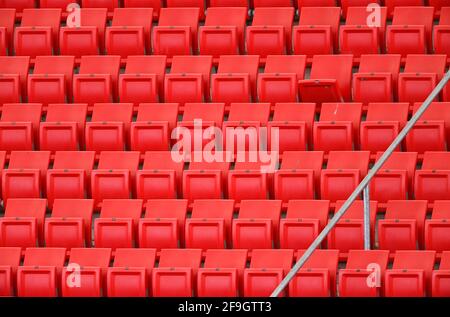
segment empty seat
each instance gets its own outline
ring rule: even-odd
[[[91,172],[94,167],[95,152],[91,151],[57,151],[55,154],[53,164],[53,168],[47,171],[47,177],[46,181],[47,187],[47,197],[50,207],[52,206],[55,199],[66,199],[70,198],[75,199],[83,199],[90,196],[90,186]]]
[[[188,7],[198,8],[200,16],[198,17],[202,20],[206,19],[205,18],[205,2],[202,0],[166,0],[166,6],[169,8],[173,7],[176,8],[190,8]]]
[[[401,55],[378,55],[372,54],[374,55],[361,55],[360,62],[359,71],[353,75],[353,100],[356,102],[362,102],[365,104],[373,102],[390,102],[394,101],[397,95],[398,79],[400,69]]]
[[[168,199],[152,200],[153,199],[147,201],[146,211],[144,218],[139,220],[138,240],[140,248],[154,248],[158,249],[171,248],[178,248],[184,245],[185,227],[185,223],[187,215],[188,201],[180,199]]]
[[[326,200],[290,200],[288,203],[286,218],[281,219],[280,224],[280,248],[285,249],[304,249],[309,247],[309,246],[323,229],[327,223],[330,207],[330,202]]]
[[[185,244],[186,248],[215,249],[222,249],[231,246],[231,226],[234,210],[234,201],[230,200],[215,200],[204,199],[194,201],[191,218],[186,220],[185,237]]]
[[[244,288],[243,292],[243,296],[248,297],[266,297],[271,294],[290,270],[292,266],[294,254],[292,250],[253,250],[250,264],[250,268],[245,269],[243,283]]]
[[[106,28],[105,41],[106,51],[108,55],[119,55],[124,58],[130,55],[144,55],[145,53],[150,54],[151,50],[150,39],[151,30],[153,15],[153,9],[147,8],[115,8],[111,26]]]
[[[436,251],[396,251],[392,269],[387,269],[385,274],[384,293],[385,297],[423,297],[427,294],[430,294],[431,286],[431,277],[434,266]]]
[[[278,241],[275,241],[278,236],[281,213],[281,201],[277,200],[242,200],[240,206],[238,219],[233,219],[232,232],[233,248],[238,249],[270,249],[274,246],[278,245]]]
[[[416,170],[414,181],[414,193],[416,199],[425,199],[431,202],[437,200],[447,200],[450,196],[450,152],[425,152],[424,155],[423,162],[421,170]]]
[[[299,80],[299,92],[301,101],[306,102],[313,102],[317,103],[328,102],[334,102],[351,101],[351,91],[352,71],[353,59],[352,55],[340,54],[342,55],[315,55],[312,60],[312,66],[310,75],[310,79]]]
[[[319,121],[314,123],[313,131],[314,149],[322,151],[345,150],[350,151],[358,147],[359,141],[359,135],[362,112],[362,103],[324,103],[322,106]]]
[[[210,0],[210,7],[248,7],[248,1],[246,0]]]
[[[69,249],[79,247],[90,247],[92,239],[91,235],[92,219],[94,207],[94,202],[90,199],[56,199],[52,207],[52,217],[45,220],[45,241],[46,247],[63,247]]]
[[[450,276],[450,252],[445,250],[442,254],[440,263],[439,270],[434,270],[432,274],[432,291],[431,295],[434,297],[448,297],[450,293],[450,290],[448,286],[448,280]]]
[[[39,7],[42,8],[59,8],[63,10],[66,10],[67,6],[72,3],[75,3],[70,0],[40,0],[39,3]],[[78,1],[74,2],[77,3]]]
[[[449,237],[450,227],[448,221],[450,218],[450,201],[440,200],[436,200],[434,203],[432,216],[431,219],[426,219],[425,224],[425,249],[430,250],[435,250],[438,252],[445,251],[449,249],[450,241]]]
[[[244,54],[245,50],[244,45],[244,33],[246,25],[247,9],[243,7],[218,8],[210,7],[208,11],[204,25],[199,28],[199,47],[201,55],[210,55],[216,58],[220,57],[222,55],[227,55]]]
[[[65,262],[66,252],[66,248],[27,248],[25,252],[23,266],[19,266],[17,270],[17,295],[20,297],[56,297],[60,288],[60,282],[61,272]]]
[[[103,288],[111,258],[111,249],[103,248],[71,248],[70,256],[67,267],[63,268],[62,280],[67,282],[62,284],[62,297],[99,297],[107,291]],[[67,281],[73,281],[69,278],[75,273],[73,272],[78,272],[79,281],[79,285],[70,285]]]
[[[15,29],[14,40],[14,47],[16,55],[35,57],[39,55],[52,55],[56,51],[58,40],[61,15],[61,9],[24,9],[20,26]]]
[[[263,59],[268,55],[276,55],[291,54],[291,49],[292,27],[294,16],[294,8],[289,6],[281,8],[277,7],[255,7],[252,25],[247,27],[246,32],[246,41],[247,53],[251,55],[260,55]]]
[[[350,250],[349,253],[345,269],[339,270],[338,280],[339,296],[342,297],[376,297],[381,295],[381,284],[384,279],[385,272],[388,267],[389,257],[389,251],[385,250]]]
[[[435,25],[434,28],[433,38],[434,40],[434,52],[437,54],[450,54],[450,7],[442,7],[440,15],[439,25]]]
[[[22,247],[20,248],[35,247],[41,245],[43,246],[43,227],[46,210],[46,199],[28,199],[22,198],[20,199],[9,199],[5,211],[4,217],[0,218],[0,247]]]
[[[152,41],[153,51],[153,55],[165,55],[170,58],[176,55],[190,55],[197,51],[197,32],[199,17],[199,8],[162,8],[160,11],[158,26],[153,27]]]
[[[0,12],[0,55],[13,55],[13,36],[14,32],[16,9],[1,9]]]
[[[161,252],[158,268],[154,268],[152,272],[152,297],[192,297],[194,294],[197,276],[197,272],[200,266],[202,253],[201,249],[163,249]]]
[[[253,0],[253,6],[255,9],[259,7],[269,7],[273,8],[278,7],[288,7],[292,6],[292,1],[290,0]]]
[[[246,266],[248,251],[246,250],[207,250],[206,253],[204,266],[198,270],[197,289],[197,295],[200,297],[235,297],[239,295],[242,288],[240,287],[243,277],[243,273]]]
[[[393,16],[396,7],[408,7],[423,6],[425,1],[421,0],[384,0],[384,4],[388,9],[388,14],[389,18]]]
[[[128,56],[125,71],[125,73],[119,75],[118,90],[119,98],[120,102],[132,102],[135,106],[141,103],[146,103],[162,101],[163,100],[164,78],[166,70],[166,56]]]
[[[91,151],[122,151],[127,148],[130,133],[130,129],[133,113],[133,106],[131,103],[111,104],[106,103],[104,104],[94,104],[91,121],[86,123],[85,135],[86,145],[86,150]]]
[[[338,47],[339,27],[341,9],[338,7],[303,7],[300,11],[300,16],[299,25],[294,27],[293,36],[294,54],[304,54],[311,58],[314,55],[320,55],[333,54]]]
[[[162,0],[125,0],[123,1],[123,5],[126,9],[127,7],[134,8],[152,8],[153,10],[153,17],[154,19],[158,19],[160,10],[163,5]]]
[[[385,218],[378,221],[378,230],[379,248],[392,251],[393,252],[397,250],[414,250],[423,248],[424,242],[424,226],[427,209],[427,201],[421,200],[408,201],[406,200],[392,200],[387,203]]]
[[[21,247],[2,247],[0,250],[0,296],[13,296],[15,287],[15,279],[17,271],[17,267],[20,265],[21,259]]]
[[[322,170],[321,175],[321,199],[328,199],[332,201],[347,199],[367,173],[369,165],[370,152],[364,151],[331,151],[329,154],[327,168]]]
[[[306,7],[318,7],[316,6],[323,7],[333,7],[337,5],[336,0],[296,0],[297,6],[301,9],[305,8]]]
[[[0,56],[0,104],[21,102],[21,100],[25,100],[27,89],[27,79],[29,71],[30,56]]]
[[[82,7],[91,8],[106,8],[109,10],[107,11],[112,11],[116,8],[120,6],[119,5],[118,1],[112,0],[81,0]]]
[[[146,297],[150,283],[151,273],[156,261],[156,249],[127,249],[121,248],[116,250],[113,267],[108,268],[107,279],[107,297]]]
[[[134,247],[135,235],[136,237],[138,227],[139,219],[142,213],[143,202],[142,200],[120,199],[107,199],[103,200],[99,219],[95,219],[94,226],[95,246],[98,248],[109,248],[113,249],[120,248],[130,248]]]
[[[35,0],[4,0],[0,5],[1,8],[15,8],[18,12],[22,12],[24,8],[35,8],[36,5]]]

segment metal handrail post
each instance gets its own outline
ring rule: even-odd
[[[286,276],[276,288],[271,295],[271,297],[278,297],[280,293],[284,290],[297,273],[309,258],[315,250],[319,246],[343,215],[366,187],[368,186],[370,181],[381,168],[386,161],[400,144],[409,132],[414,126],[442,90],[450,79],[450,69],[431,93],[411,119],[376,163],[363,180],[357,187],[335,215],[333,217],[328,224],[312,243],[302,256]]]
[[[364,249],[366,250],[370,250],[371,246],[371,244],[370,239],[371,241],[370,232],[370,193],[369,186],[365,186],[363,193],[364,211]]]

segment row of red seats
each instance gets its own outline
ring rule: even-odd
[[[0,9],[0,54],[4,55],[8,49],[10,55],[22,55],[34,57],[41,55],[73,55],[79,57],[85,55],[96,55],[105,51],[109,55],[118,55],[123,56],[149,54],[173,56],[178,55],[202,54],[215,56],[239,54],[260,55],[264,58],[268,55],[301,54],[309,56],[334,53],[353,54],[358,57],[362,54],[376,54],[380,52],[403,55],[431,53],[450,54],[450,43],[448,39],[450,24],[450,7],[443,7],[439,25],[433,28],[434,7],[395,7],[392,25],[387,26],[387,9],[382,7],[380,25],[375,27],[367,24],[370,14],[365,7],[352,7],[347,11],[346,25],[340,26],[340,7],[309,7],[301,10],[299,24],[293,27],[295,8],[256,8],[251,26],[246,27],[247,9],[236,8],[209,8],[204,26],[198,27],[200,15],[199,10],[194,8],[169,8],[161,9],[158,25],[152,28],[153,9],[127,8],[115,9],[111,27],[107,26],[107,9],[80,9],[81,25],[77,27],[67,26],[60,28],[61,9],[24,9],[20,26],[15,28],[15,9]]]
[[[23,265],[21,265],[21,248],[0,248],[0,296],[10,296],[14,294],[23,297],[31,296],[48,297],[62,296],[67,297],[96,297],[100,296],[117,297],[146,297],[189,297],[193,296],[206,297],[234,297],[238,296],[253,297],[268,297],[292,266],[294,260],[298,260],[304,251],[282,250],[252,250],[249,267],[247,268],[248,250],[208,250],[202,267],[202,252],[198,249],[175,250],[162,249],[156,268],[157,253],[155,249],[116,249],[113,264],[110,268],[111,249],[72,249],[66,267],[66,248],[26,248]],[[392,268],[388,268],[388,252],[375,250],[369,251],[362,251],[351,250],[345,268],[338,269],[339,254],[338,250],[316,250],[292,281],[284,294],[293,297],[325,297],[329,296],[352,297],[356,296],[417,297],[428,295],[437,297],[450,295],[448,284],[450,277],[450,252],[443,252],[438,270],[435,266],[436,258],[434,251],[397,251],[393,263]],[[373,280],[373,285],[368,284],[367,280]]]
[[[194,200],[191,216],[188,218],[188,200],[177,199],[147,200],[144,218],[141,218],[144,200],[118,199],[105,199],[102,204],[100,216],[93,221],[94,201],[87,199],[56,199],[53,204],[51,217],[45,218],[47,200],[43,199],[8,199],[4,217],[0,217],[0,247],[34,247],[38,246],[74,248],[94,245],[98,248],[177,248],[181,247],[207,249],[258,249],[262,248],[305,249],[312,243],[328,222],[330,211],[330,202],[326,200],[289,200],[286,216],[282,218],[282,205],[280,200],[242,200],[237,214],[234,200]],[[435,201],[431,219],[426,219],[427,211],[427,201],[390,200],[387,204],[385,216],[377,220],[378,203],[371,200],[371,238],[373,247],[388,251],[426,249],[441,252],[450,249],[450,201]],[[331,232],[322,246],[344,252],[354,249],[364,249],[363,202],[359,200],[354,203]],[[338,201],[335,210],[339,209],[345,201]]]

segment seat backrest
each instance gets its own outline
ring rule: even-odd
[[[346,269],[362,269],[360,270],[368,269],[369,265],[378,264],[382,274],[387,269],[389,260],[389,250],[349,250],[349,253],[346,265]]]
[[[184,219],[185,221],[188,205],[188,200],[178,199],[161,199],[159,200],[148,200],[146,207],[145,218],[175,218],[179,220],[179,224],[184,228]]]
[[[435,200],[433,208],[432,219],[445,219],[450,220],[450,201],[439,200]]]
[[[326,200],[289,200],[287,209],[287,213],[286,218],[289,219],[297,218],[298,219],[318,219],[321,227],[323,228],[327,223],[330,210],[330,201]]]
[[[133,219],[136,224],[141,216],[143,207],[143,201],[139,199],[105,199],[102,204],[100,216],[102,218],[129,218]]]
[[[421,121],[430,120],[440,120],[444,121],[446,129],[450,129],[450,102],[434,102],[430,104],[430,105],[424,113],[420,119]],[[415,114],[420,108],[422,104],[420,103],[416,103],[414,104],[413,113]]]
[[[390,200],[387,204],[386,210],[385,219],[406,219],[417,220],[418,223],[424,223],[427,211],[427,201],[423,200]]]
[[[40,0],[39,3],[40,8],[59,8],[63,10],[66,10],[67,6],[72,3],[76,2],[77,1],[69,0]]]
[[[107,11],[112,11],[114,8],[119,7],[119,2],[115,0],[81,0],[82,7],[99,8],[106,8],[109,10]]]
[[[425,30],[430,36],[433,23],[434,13],[434,7],[423,7],[405,6],[403,7],[395,7],[393,16],[392,25],[423,25],[425,28]]]
[[[370,157],[370,151],[330,151],[328,160],[327,169],[356,169],[360,170],[362,178],[366,175],[369,167]]]
[[[422,170],[450,170],[450,152],[425,152],[424,155],[422,167]]]
[[[300,16],[299,25],[313,25],[317,26],[328,25],[332,27],[334,33],[336,33],[339,25],[340,15],[341,9],[338,7],[323,7],[318,6],[314,7],[305,7],[300,10]]]
[[[27,248],[25,251],[24,261],[23,266],[54,266],[60,268],[64,266],[66,255],[66,248]]]
[[[322,168],[324,160],[324,151],[287,151],[283,153],[283,161],[282,159],[281,169],[312,169],[319,172]]]
[[[348,121],[352,122],[354,128],[358,127],[361,120],[362,112],[362,103],[323,103],[322,106],[320,116],[320,121]]]
[[[410,54],[406,56],[406,60],[404,72],[407,73],[433,73],[437,74],[441,78],[445,70],[446,64],[446,55],[428,55],[414,54]]]
[[[179,105],[176,103],[141,103],[138,108],[138,112],[136,121],[167,121],[169,124],[170,131],[176,127],[176,123],[178,119]]]
[[[44,219],[46,211],[47,203],[46,199],[38,199],[32,198],[34,199],[20,198],[10,198],[6,207],[5,212],[5,217],[33,217],[40,220]]]
[[[251,81],[255,82],[258,71],[259,63],[259,55],[221,55],[219,59],[218,70],[217,68],[217,73],[248,73]]]
[[[264,125],[269,120],[270,114],[270,103],[232,103],[231,107],[229,112],[228,121],[255,121],[259,122]]]
[[[368,10],[367,5],[363,5],[362,3],[357,6],[353,6],[346,8],[346,25],[352,25],[350,26],[361,25],[367,25],[368,18],[372,13],[372,11]],[[387,18],[387,7],[380,7],[380,28],[384,30],[386,28]],[[367,4],[375,2],[369,0]]]
[[[111,258],[111,249],[107,248],[72,248],[70,254],[69,264],[71,263],[75,263],[81,266],[105,268],[109,267],[110,262]]]
[[[207,15],[205,21],[205,26],[235,26],[242,31],[244,30],[247,16],[247,12],[246,8],[242,7],[235,6],[233,7],[224,7],[226,8],[220,7],[221,8],[215,7],[209,7],[207,11]]]
[[[359,73],[374,73],[379,72],[384,73],[388,73],[392,74],[393,82],[395,83],[397,82],[401,64],[401,55],[397,54],[368,54],[370,55],[362,54],[360,60]]]
[[[132,248],[118,248],[115,252],[113,267],[138,268],[144,268],[150,270],[154,267],[156,260],[156,249]]]
[[[402,127],[408,119],[409,107],[409,103],[369,103],[367,112],[366,121],[399,121]]]
[[[195,273],[200,266],[201,262],[202,250],[200,249],[162,249],[160,254],[159,267],[162,268],[177,268],[175,267],[184,268],[192,268]]]
[[[56,151],[54,160],[53,169],[83,169],[89,173],[94,167],[95,159],[95,151]]]
[[[223,250],[215,250],[211,249],[206,251],[206,255],[204,265],[205,268],[235,268],[241,270],[243,270],[246,266],[248,251],[243,249]]]
[[[441,257],[441,259],[439,269],[442,270],[450,270],[450,251],[443,251]]]
[[[15,271],[18,266],[20,265],[21,259],[21,248],[19,247],[1,247],[0,250],[0,266],[8,266],[12,267],[14,271]]]
[[[239,211],[239,219],[271,219],[274,232],[278,231],[281,216],[281,212],[282,200],[242,200]]]
[[[20,82],[23,89],[26,89],[27,80],[28,72],[29,72],[30,58],[29,56],[0,56],[0,74],[15,74],[19,75]]]
[[[248,7],[248,1],[246,0],[210,0],[210,7]]]
[[[421,269],[427,272],[431,272],[433,270],[434,266],[435,259],[436,253],[435,251],[426,251],[410,250],[408,251],[405,250],[401,251],[396,251],[392,269]]]
[[[167,151],[149,151],[145,153],[144,161],[143,170],[174,170],[181,175],[184,166],[184,162],[177,162],[172,159],[171,152]]]
[[[339,260],[339,250],[334,250],[316,249],[310,257],[305,263],[302,268],[305,269],[328,269],[332,277],[336,276],[337,269]],[[305,252],[303,250],[299,250],[297,256],[297,262]]]
[[[350,206],[341,218],[341,220],[348,219],[352,219],[363,220],[364,218],[364,202],[361,200],[355,200]],[[370,223],[374,225],[375,225],[376,218],[378,207],[378,202],[374,201],[370,201]],[[345,202],[346,201],[337,201],[336,203],[335,212],[338,212]]]
[[[127,169],[134,172],[138,169],[139,165],[139,160],[140,152],[128,152],[106,151],[102,151],[100,154],[98,169]]]
[[[113,104],[105,103],[97,103],[99,104],[94,104],[91,122],[114,121],[123,122],[128,124],[132,121],[133,111],[133,103],[117,103]]]
[[[216,126],[221,126],[224,119],[225,107],[224,103],[186,103],[184,107],[183,117],[183,121],[193,121],[196,119],[200,119],[204,121],[210,121],[214,122]]]
[[[192,28],[190,30],[197,29],[197,25],[200,17],[200,12],[199,8],[175,8],[161,8],[158,26],[188,26]]]
[[[297,0],[297,4],[299,8],[310,7],[315,7],[319,6],[322,7],[326,7],[330,6],[332,7],[337,5],[336,0]]]
[[[266,59],[265,69],[264,72],[267,73],[294,73],[297,75],[297,79],[299,80],[304,78],[306,63],[306,55],[268,55]]]
[[[84,27],[89,26],[93,26],[97,27],[99,34],[104,34],[105,29],[106,27],[108,10],[105,8],[90,8],[84,7],[80,9],[80,25]]]
[[[82,74],[107,74],[111,75],[113,83],[117,83],[118,75],[119,77],[120,63],[120,56],[104,55],[106,56],[82,56],[81,59],[79,73]]]
[[[264,269],[268,269],[273,268],[283,269],[285,274],[289,272],[292,267],[293,262],[294,258],[294,250],[270,249],[263,250],[259,249],[253,249],[251,259],[250,268]]]
[[[253,0],[253,5],[255,9],[261,7],[288,7],[292,6],[291,0]]]
[[[309,129],[311,128],[315,118],[315,114],[316,106],[314,103],[277,103],[276,102],[272,121],[304,121]]]
[[[75,61],[75,56],[37,56],[35,62],[34,71],[33,69],[33,74],[61,74],[65,75],[66,82],[70,80],[73,74],[73,70]]]
[[[286,7],[255,7],[253,20],[252,25],[255,26],[265,26],[269,25],[274,26],[282,26],[285,28],[285,32],[290,31],[292,27],[295,11],[293,7],[288,6]]]
[[[27,104],[4,104],[3,107],[0,121],[5,122],[31,122],[32,125],[35,132],[38,128],[41,120],[42,114],[42,104],[38,103],[29,103]]]
[[[82,218],[86,223],[90,223],[92,218],[94,206],[94,201],[91,199],[55,199],[53,204],[52,213],[52,217],[59,217],[63,218],[65,217],[72,218],[70,217],[78,218]]]
[[[389,169],[398,170],[406,170],[408,174],[409,178],[412,178],[414,174],[416,168],[418,156],[418,152],[393,152],[392,154],[382,166],[383,170]],[[378,152],[376,157],[376,161],[380,159],[383,153],[384,152]]]
[[[195,200],[193,204],[192,213],[191,218],[223,218],[231,224],[231,220],[233,216],[234,210],[234,200],[205,200]]]
[[[112,21],[112,26],[143,26],[145,34],[149,34],[152,25],[153,13],[153,8],[115,8]]]
[[[442,7],[441,9],[440,20],[439,24],[442,25],[450,25],[450,7]]]
[[[9,169],[38,169],[42,171],[46,171],[49,165],[50,161],[50,151],[12,151],[10,156]]]

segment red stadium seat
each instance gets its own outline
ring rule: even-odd
[[[422,297],[431,292],[431,277],[436,255],[434,251],[396,251],[392,269],[386,270],[385,277],[385,283],[384,296],[389,297]]]
[[[432,297],[447,297],[450,295],[450,291],[448,283],[450,276],[450,252],[445,250],[442,254],[440,263],[439,270],[434,270],[432,274]]]
[[[203,20],[205,19],[205,2],[202,0],[166,0],[166,6],[169,8],[173,7],[174,8],[199,8],[200,19]]]
[[[194,295],[195,283],[197,276],[197,272],[200,266],[202,253],[201,249],[163,249],[161,252],[158,268],[154,268],[152,272],[152,297],[191,297]]]
[[[13,36],[14,32],[16,9],[1,9],[0,12],[0,55],[13,55]]]
[[[231,246],[231,226],[234,210],[234,201],[230,200],[205,200],[204,199],[194,201],[191,218],[186,220],[185,237],[185,242],[186,248],[215,249],[222,249]]]
[[[381,249],[389,250],[393,252],[397,250],[415,250],[419,248],[423,248],[424,242],[424,226],[427,209],[427,201],[421,200],[410,201],[404,200],[392,200],[387,203],[386,214],[384,219],[379,220],[378,225],[379,247]]]
[[[106,291],[104,284],[111,258],[111,249],[99,248],[72,248],[70,254],[68,266],[63,269],[62,280],[62,297],[98,297],[102,296],[102,290]],[[72,277],[74,273],[79,275],[79,284],[71,285],[74,282]]]
[[[0,250],[0,296],[13,296],[15,287],[15,280],[17,269],[20,264],[21,260],[21,247],[2,247]]]
[[[381,1],[379,0],[341,0],[340,3],[342,8],[343,14],[343,16],[347,16],[348,9],[351,7],[369,7],[367,6],[373,3],[379,5]],[[324,0],[332,3],[336,0]],[[307,2],[312,1],[310,0],[306,0]],[[330,5],[334,6],[334,3]]]
[[[9,199],[5,211],[4,217],[0,218],[0,247],[19,247],[24,248],[31,247],[35,247],[39,245],[43,245],[43,226],[46,210],[46,199],[22,199]]]
[[[91,8],[106,8],[109,10],[107,11],[112,11],[116,8],[120,6],[119,5],[118,1],[114,0],[81,0],[81,3],[82,7]]]
[[[270,295],[283,278],[290,270],[292,266],[294,254],[293,255],[293,250],[277,250],[253,250],[250,264],[250,268],[244,269],[244,275],[243,286],[244,284],[243,296],[248,297],[266,297]]]
[[[47,218],[45,222],[45,241],[46,247],[62,247],[70,249],[80,247],[90,247],[92,239],[91,234],[91,228],[94,205],[93,199],[56,199],[53,205],[51,218]]]
[[[294,2],[297,2],[298,8],[302,9],[306,7],[318,7],[316,6],[323,7],[332,7],[336,6],[336,0],[297,0]]]
[[[255,9],[259,7],[291,7],[292,5],[292,1],[290,0],[253,0],[253,6]]]
[[[152,8],[153,10],[153,17],[154,19],[158,19],[160,10],[163,5],[162,0],[124,0],[122,5],[126,8]]]
[[[424,155],[423,162],[421,170],[416,170],[414,181],[414,188],[415,198],[428,200],[431,202],[437,200],[447,200],[450,196],[450,152],[425,152]]]
[[[280,224],[280,248],[285,249],[304,249],[308,247],[323,229],[327,223],[330,207],[330,202],[325,200],[290,200],[288,203],[286,218],[281,219]]]
[[[385,272],[388,267],[389,255],[389,251],[385,250],[350,250],[349,253],[345,269],[339,270],[338,279],[339,297],[376,297],[381,295],[381,284],[384,279]],[[370,280],[370,284],[366,282]]]
[[[31,8],[35,8],[36,6],[36,1],[34,0],[3,0],[1,4],[0,2],[0,8],[15,8],[18,12],[22,12],[24,10],[22,9]]]
[[[17,295],[20,297],[56,297],[60,288],[60,284],[61,272],[65,262],[66,252],[66,248],[26,248],[23,265],[17,268]]]
[[[246,0],[210,0],[210,7],[248,7],[248,1]]]
[[[421,6],[425,5],[423,0],[384,0],[384,4],[388,9],[388,16],[390,19],[393,15],[396,7],[410,7]]]
[[[25,100],[27,89],[27,79],[29,71],[30,56],[0,56],[0,105],[7,103],[14,103],[21,102],[21,100]]]
[[[139,238],[139,248],[154,248],[158,249],[171,248],[177,248],[184,245],[185,223],[187,215],[188,201],[180,199],[161,199],[159,200],[148,200],[146,208],[145,218],[139,220],[139,230],[138,234]]]
[[[66,10],[67,6],[72,3],[76,3],[79,1],[65,0],[39,0],[39,7],[42,8],[59,8],[63,10]]]
[[[439,252],[448,250],[450,245],[449,233],[450,227],[447,220],[450,220],[450,201],[436,200],[434,203],[433,211],[431,219],[426,219],[425,224],[425,249],[430,250],[435,250]]]
[[[439,24],[434,26],[434,31],[433,35],[434,41],[434,52],[437,54],[450,54],[450,7],[442,7],[440,15],[440,19]]]
[[[170,58],[176,55],[190,55],[197,51],[197,32],[199,17],[199,8],[161,8],[158,25],[154,27],[152,36],[153,50],[153,55],[165,55]]]

